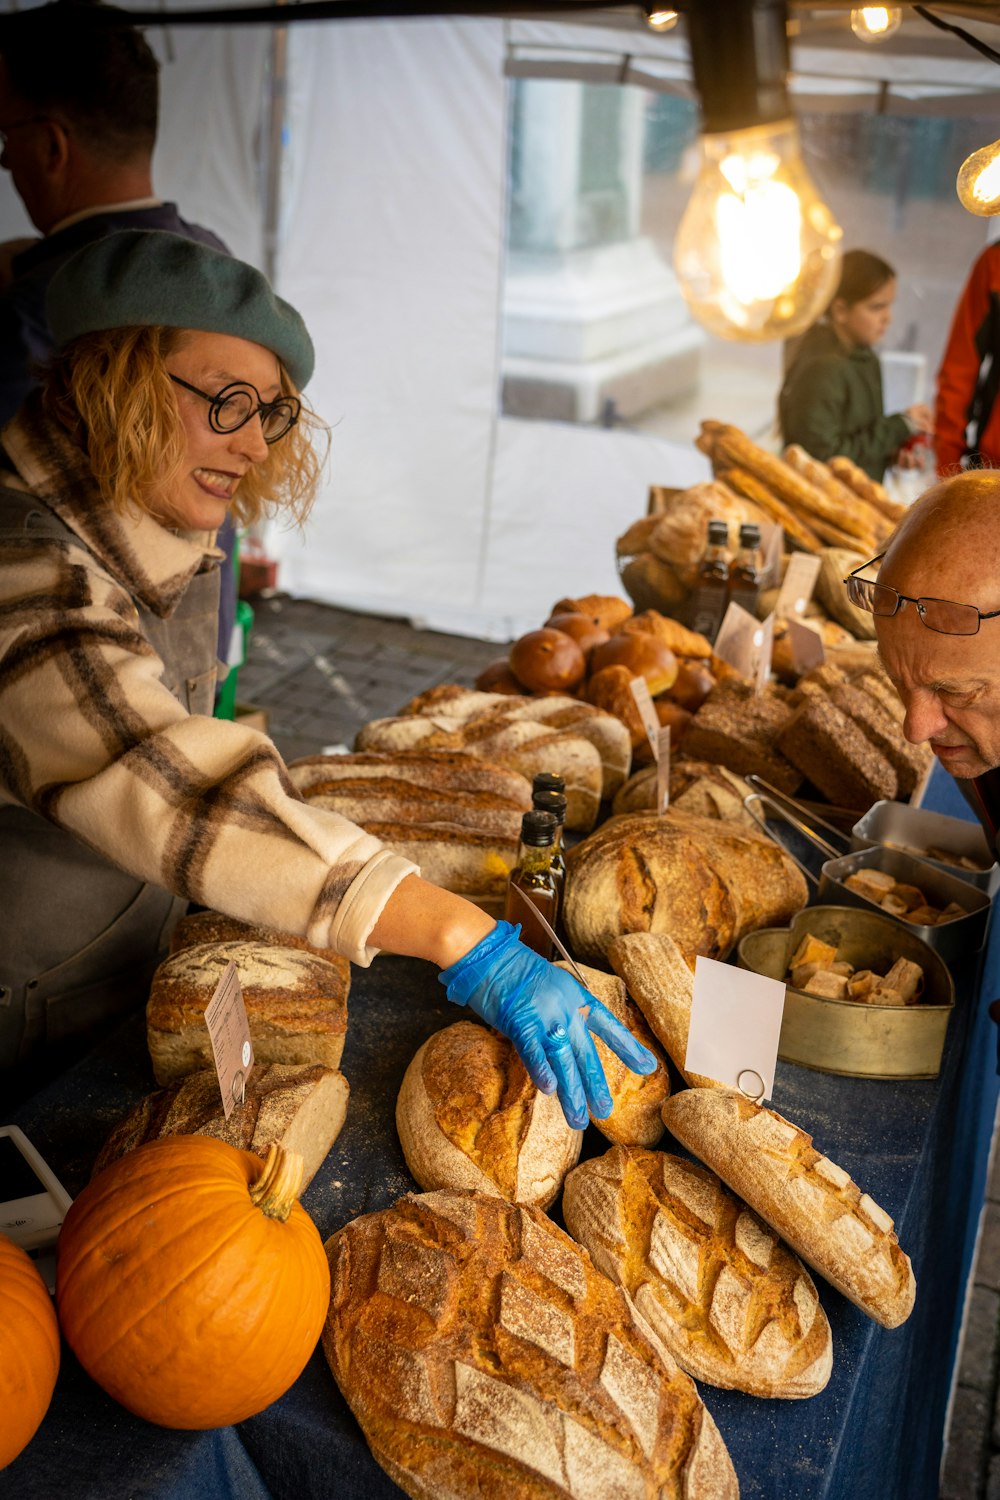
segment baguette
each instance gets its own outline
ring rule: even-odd
[[[381,1468],[416,1500],[624,1500],[634,1497],[672,1496],[679,1500],[738,1500],[738,1485],[727,1450],[697,1391],[619,1288],[594,1268],[587,1254],[538,1210],[471,1192],[438,1192],[402,1198],[393,1208],[353,1220],[328,1241],[333,1296],[322,1340],[327,1361]]]
[[[568,1126],[557,1096],[544,1094],[533,1085],[511,1042],[476,1022],[460,1021],[434,1034],[421,1046],[406,1070],[396,1103],[396,1125],[408,1168],[422,1189],[469,1188],[546,1209],[557,1198],[566,1174],[579,1158],[583,1133]]]
[[[308,1186],[336,1140],[346,1117],[349,1089],[343,1074],[321,1065],[256,1065],[246,1081],[244,1101],[226,1119],[215,1069],[202,1069],[143,1099],[114,1129],[96,1159],[93,1176],[116,1159],[146,1142],[172,1135],[193,1134],[216,1137],[238,1148],[266,1157],[272,1142],[302,1156],[304,1164],[303,1189]]]
[[[835,476],[887,519],[896,525],[907,513],[906,507],[892,500],[883,486],[872,478],[851,459],[842,455],[831,457],[828,467]]]
[[[781,459],[760,447],[735,426],[725,426],[715,439],[713,450],[724,468],[740,467],[748,470],[766,485],[777,499],[800,514],[804,513],[811,529],[819,531],[818,520],[855,536],[869,536],[870,528],[861,520],[857,520],[849,513],[844,513],[815,486],[800,475]]]
[[[582,965],[577,965],[586,989],[598,1000],[656,1057],[658,1066],[652,1074],[643,1075],[633,1072],[597,1035],[592,1036],[612,1099],[612,1112],[604,1118],[591,1113],[592,1124],[611,1142],[627,1145],[654,1146],[663,1136],[662,1105],[671,1090],[664,1056],[640,1009],[628,996],[624,985],[619,978]],[[572,973],[569,965],[560,960],[556,966]]]
[[[778,499],[763,482],[745,468],[737,466],[720,470],[719,479],[760,507],[771,520],[781,525],[788,538],[806,551],[819,552],[824,544],[816,532],[793,510]]]
[[[872,506],[850,486],[842,482],[827,465],[816,459],[798,444],[790,444],[783,450],[782,458],[793,470],[823,493],[842,515],[849,514],[865,525],[865,529],[881,541],[888,535],[891,527],[883,513]]]
[[[849,1174],[815,1150],[809,1135],[772,1110],[752,1102],[733,1089],[689,1089],[664,1103],[664,1119],[669,1131],[735,1191],[813,1268],[873,1319],[889,1329],[900,1325],[911,1313],[915,1297],[915,1280],[909,1259],[901,1249],[890,1216],[855,1185]]]
[[[694,1379],[761,1397],[801,1399],[813,1396],[826,1387],[833,1367],[831,1330],[812,1281],[801,1262],[710,1171],[669,1154],[619,1146],[575,1168],[567,1178],[561,1204],[568,1231],[589,1251],[596,1267],[621,1286],[679,1364]]]
[[[606,953],[609,961],[644,1016],[654,1034],[687,1083],[695,1088],[720,1086],[718,1080],[686,1070],[686,1056],[693,992],[693,972],[680,948],[669,935],[637,932],[623,935],[613,940]]]

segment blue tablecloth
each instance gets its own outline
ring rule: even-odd
[[[900,1330],[882,1330],[821,1280],[817,1284],[834,1332],[834,1372],[826,1391],[806,1402],[766,1401],[702,1386],[702,1393],[728,1445],[747,1500],[936,1500],[945,1411],[955,1347],[981,1203],[997,1093],[995,1029],[985,1007],[1000,991],[1000,943],[994,923],[980,982],[974,954],[961,974],[939,1079],[898,1083],[852,1080],[779,1063],[773,1105],[811,1133],[818,1147],[841,1165],[892,1215],[917,1275],[917,1307]],[[32,1445],[0,1478],[0,1496],[45,1500],[67,1491],[77,1500],[204,1500],[208,1497],[287,1500],[397,1500],[400,1492],[374,1461],[318,1350],[295,1386],[271,1408],[236,1428],[203,1434],[165,1432],[128,1415],[93,1386],[66,1351],[53,1405]],[[387,1206],[413,1187],[392,1124],[395,1098],[406,1065],[426,1035],[456,1019],[428,964],[380,957],[368,972],[355,971],[348,1040],[342,1065],[352,1090],[347,1125],[303,1200],[325,1237],[357,1215]],[[120,1112],[153,1086],[138,1018],[64,1078],[20,1108],[14,1116],[74,1193],[82,1188],[97,1149]],[[968,810],[944,776],[934,782],[925,805],[966,817]],[[598,1155],[608,1143],[590,1126],[583,1152]]]

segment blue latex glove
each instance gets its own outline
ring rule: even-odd
[[[643,1075],[655,1071],[657,1060],[601,1002],[587,992],[571,974],[552,965],[519,941],[520,927],[502,921],[460,960],[438,976],[452,1002],[467,1006],[513,1042],[534,1084],[546,1094],[556,1091],[570,1127],[581,1130],[587,1123],[588,1110],[601,1119],[612,1113],[612,1101],[602,1066],[590,1033],[599,1037],[632,1070]]]

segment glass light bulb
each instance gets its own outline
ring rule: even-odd
[[[851,13],[851,27],[857,37],[866,42],[878,41],[890,35],[898,29],[902,21],[902,7],[867,6],[853,9]]]
[[[651,29],[662,32],[670,30],[677,24],[679,17],[678,11],[668,8],[655,8],[646,11],[646,22]]]
[[[836,289],[840,263],[842,231],[815,188],[801,160],[795,123],[790,120],[702,137],[702,166],[675,240],[674,263],[680,285],[693,316],[712,333],[734,340],[762,342],[791,336],[805,329],[824,311]]]
[[[984,147],[970,155],[962,165],[957,176],[957,192],[960,202],[969,212],[981,216],[991,216],[1000,213],[1000,140]]]

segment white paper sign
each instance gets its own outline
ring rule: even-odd
[[[774,609],[778,616],[791,620],[803,616],[813,593],[821,564],[821,557],[801,552],[791,554]]]
[[[670,758],[670,725],[659,728],[656,756],[657,766],[657,810],[659,815],[663,815],[669,808]]]
[[[762,1099],[771,1099],[786,987],[783,982],[700,956],[696,960],[692,1004],[684,1070],[701,1074],[756,1097],[763,1086]]]
[[[658,757],[660,724],[646,680],[642,675],[631,678],[629,685],[654,757]]]
[[[244,1101],[246,1079],[254,1066],[254,1056],[240,980],[235,963],[230,961],[223,972],[215,991],[204,1012],[204,1021],[209,1032],[225,1115],[227,1120],[235,1105]]]
[[[761,562],[759,576],[759,582],[762,590],[778,587],[781,577],[781,565],[784,536],[783,529],[779,523],[762,523],[760,527],[761,535]]]
[[[826,659],[825,648],[820,632],[804,621],[789,617],[788,622],[788,633],[792,651],[794,669],[797,673],[802,674],[824,664]]]
[[[731,602],[728,606],[714,644],[714,653],[746,678],[751,679],[755,676],[758,647],[755,643],[755,637],[760,629],[760,621],[736,602]]]
[[[755,657],[753,674],[756,694],[760,695],[765,691],[770,678],[773,652],[775,615],[773,611],[760,626],[754,637]]]

